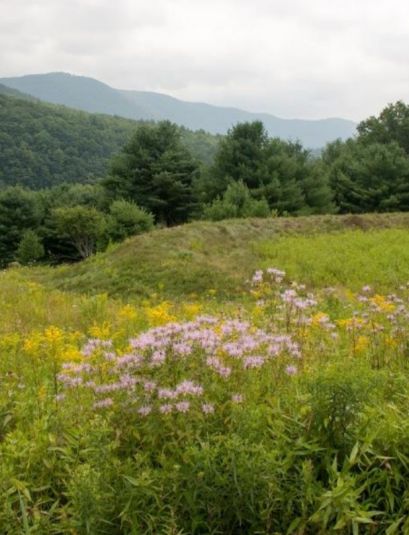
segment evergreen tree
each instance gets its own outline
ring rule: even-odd
[[[240,181],[248,187],[251,196],[256,199],[266,200],[271,208],[279,213],[320,213],[334,210],[331,190],[326,176],[318,176],[309,152],[300,143],[286,141],[276,138],[270,139],[261,122],[236,124],[221,142],[215,158],[215,162],[207,176],[202,179],[200,184],[201,192],[207,188],[208,195],[201,195],[207,202],[221,195],[231,184]]]
[[[366,145],[375,143],[384,144],[395,142],[409,155],[409,106],[400,100],[395,103],[391,104],[384,108],[378,117],[373,116],[361,122],[357,128],[359,141]]]
[[[212,194],[215,196],[224,192],[232,181],[241,181],[250,189],[259,188],[266,182],[264,172],[266,171],[265,166],[266,152],[268,145],[268,136],[262,122],[256,121],[249,123],[239,123],[231,129],[225,137],[220,142],[215,158],[215,162],[211,169],[211,182],[209,186],[212,190]]]
[[[303,193],[306,205],[301,211],[304,214],[318,214],[333,213],[337,211],[337,209],[333,199],[334,195],[333,191],[330,185],[326,169],[321,160],[319,159],[311,163],[309,171],[302,181],[302,185]]]
[[[341,213],[348,213],[405,210],[409,209],[409,160],[404,151],[396,142],[386,144],[376,143],[367,144],[357,140],[349,140],[342,144],[337,143],[335,147],[329,146],[323,156],[327,170],[328,176],[334,192],[334,199]]]
[[[0,190],[0,265],[4,267],[9,263],[14,260],[17,249],[25,232],[30,229],[34,230],[40,226],[43,215],[43,210],[38,198],[35,193],[23,189],[19,187],[11,187]]]
[[[118,157],[113,160],[110,175],[103,183],[108,193],[114,198],[122,198],[133,202],[154,214],[156,221],[169,225],[187,221],[195,207],[195,200],[193,192],[193,181],[198,173],[198,165],[185,147],[181,144],[179,128],[166,120],[155,125],[144,125],[140,127]]]
[[[268,201],[271,208],[277,210],[279,214],[288,213],[298,213],[305,205],[305,200],[303,190],[302,183],[308,171],[307,166],[308,152],[303,150],[301,144],[288,142],[273,137],[269,142],[266,160],[267,178],[260,192]]]

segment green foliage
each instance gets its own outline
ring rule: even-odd
[[[181,223],[188,219],[195,205],[192,183],[198,172],[198,165],[181,142],[178,127],[167,121],[152,125],[144,125],[138,128],[131,140],[112,163],[110,175],[103,183],[109,194],[114,198],[122,198],[135,202],[153,214],[157,222],[169,224]]]
[[[253,189],[258,187],[265,182],[265,170],[263,165],[265,160],[265,153],[268,148],[268,136],[261,122],[257,121],[252,123],[239,123],[229,131],[227,135],[220,143],[213,168],[213,174],[218,183],[220,189],[218,193],[223,193],[230,181],[241,181],[249,187]]]
[[[270,140],[261,122],[237,124],[220,143],[214,164],[207,174],[203,175],[197,187],[202,198],[209,200],[225,192],[231,182],[242,181],[249,189],[253,197],[266,200],[271,208],[280,214],[295,213],[324,213],[333,212],[332,193],[326,175],[319,170],[319,165],[300,144],[285,141],[275,138]]]
[[[84,259],[92,255],[96,250],[99,240],[102,240],[106,230],[106,220],[103,214],[94,208],[88,208],[84,206],[73,206],[75,207],[57,208],[53,211],[52,216],[57,230],[62,237],[67,239],[76,249],[80,256]]]
[[[47,189],[40,190],[38,194],[39,197],[47,208],[50,209],[60,207],[71,207],[80,205],[83,206],[92,207],[103,211],[108,205],[108,200],[106,197],[104,188],[99,183],[95,184],[73,184],[63,183],[63,184]]]
[[[324,166],[321,160],[317,160],[309,164],[310,172],[306,174],[302,182],[303,191],[306,204],[301,210],[300,212],[304,214],[336,213],[339,209],[335,202],[334,195],[334,188],[332,188]]]
[[[43,215],[43,209],[38,199],[34,193],[18,187],[10,187],[0,191],[0,265],[4,267],[10,262],[14,260],[15,254],[22,239],[25,231],[38,227]]]
[[[19,244],[16,254],[16,256],[19,262],[24,265],[31,264],[44,257],[45,253],[44,247],[41,240],[35,232],[31,230],[27,230],[24,234]]]
[[[129,119],[88,113],[38,101],[20,94],[10,96],[0,91],[0,186],[19,184],[34,189],[53,187],[64,182],[71,183],[79,182],[83,183],[94,182],[107,174],[111,158],[120,151],[141,123]],[[182,142],[195,156],[199,160],[207,164],[212,162],[219,137],[201,131],[197,133],[189,130],[180,128]]]
[[[345,142],[338,141],[328,144],[322,155],[322,160],[319,164],[320,175],[327,178],[334,195],[334,202],[339,212],[343,213],[384,212],[402,210],[406,212],[409,208],[409,147],[408,143],[409,121],[409,106],[399,101],[386,107],[378,117],[371,117],[358,125],[358,136]]]
[[[0,184],[20,184],[35,189],[54,186],[62,182],[85,182],[94,181],[105,174],[109,160],[126,141],[135,127],[135,122],[89,114],[61,107],[0,95]]]
[[[355,434],[364,404],[382,395],[383,379],[378,372],[369,371],[364,365],[361,371],[356,365],[352,371],[340,369],[335,364],[332,369],[327,369],[322,373],[307,379],[307,389],[310,395],[311,416],[310,429],[321,437],[322,445],[337,456],[338,460],[342,463],[360,437]]]
[[[113,241],[121,241],[130,236],[139,234],[151,230],[154,225],[153,215],[140,208],[134,203],[122,200],[116,200],[110,206],[110,217],[108,225],[108,234]]]
[[[79,260],[82,258],[70,240],[68,240],[65,234],[60,231],[53,216],[53,211],[58,208],[72,208],[78,206],[95,209],[99,211],[106,211],[108,204],[108,200],[106,199],[104,190],[99,184],[62,184],[55,187],[37,192],[37,196],[44,207],[45,214],[40,226],[37,231],[42,237],[47,254],[47,259],[51,262],[72,261]],[[102,247],[107,240],[107,239],[98,244]]]
[[[203,218],[215,221],[231,218],[260,217],[269,217],[271,213],[268,203],[265,199],[257,200],[251,197],[249,189],[242,181],[230,184],[223,195],[222,199],[216,199],[212,204],[205,207],[203,213]]]
[[[360,141],[350,140],[345,143],[337,142],[333,145],[329,145],[324,153],[323,158],[327,165],[328,176],[334,192],[334,200],[341,213],[381,212],[405,210],[409,210],[409,159],[402,148],[395,142],[384,144],[377,143],[365,144]]]
[[[80,260],[96,250],[103,250],[110,240],[120,241],[129,236],[153,229],[153,216],[134,204],[121,200],[115,201],[110,205],[103,186],[96,184],[63,184],[54,188],[37,191],[24,190],[18,187],[10,187],[0,191],[0,219],[2,227],[2,236],[0,240],[0,250],[2,250],[2,266],[15,260],[24,264],[31,263],[40,258],[53,262]],[[84,243],[89,238],[89,244]]]
[[[373,116],[361,122],[357,127],[359,140],[366,145],[375,143],[385,145],[395,142],[402,148],[405,153],[409,156],[409,106],[400,100],[395,103],[391,104],[384,108],[378,117]]]

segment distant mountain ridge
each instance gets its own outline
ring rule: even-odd
[[[48,73],[9,78],[0,78],[0,84],[27,94],[44,101],[90,112],[121,116],[127,118],[139,120],[161,120],[166,119],[193,130],[203,130],[213,133],[226,133],[228,129],[238,122],[259,120],[263,122],[270,136],[301,141],[305,147],[313,149],[322,147],[327,143],[338,138],[345,139],[354,135],[357,124],[348,120],[336,118],[316,120],[282,119],[267,113],[253,113],[235,108],[223,107],[202,103],[186,102],[167,95],[153,92],[122,90],[113,88],[102,82],[91,78],[63,73]]]

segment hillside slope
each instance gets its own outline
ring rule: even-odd
[[[194,296],[225,299],[240,296],[245,288],[245,282],[256,269],[272,265],[287,270],[291,277],[315,286],[345,283],[351,289],[364,279],[382,289],[409,280],[409,214],[383,214],[335,216],[316,216],[291,218],[231,220],[218,223],[197,222],[177,227],[157,230],[128,240],[82,263],[51,268],[39,268],[23,270],[26,276],[51,288],[94,294],[103,293],[127,299],[136,299],[158,294],[164,298],[183,299]]]
[[[16,97],[22,99],[28,100],[33,102],[39,100],[34,97],[30,95],[26,94],[23,93],[17,90],[7,86],[0,83],[0,95]]]
[[[335,118],[316,120],[282,119],[267,113],[253,113],[234,108],[220,107],[202,103],[187,102],[165,95],[152,92],[117,90],[99,81],[90,78],[62,73],[42,74],[0,79],[0,83],[31,95],[45,101],[60,104],[90,112],[96,112],[121,116],[133,119],[154,120],[167,119],[193,130],[203,129],[211,133],[226,133],[229,128],[238,122],[262,120],[270,136],[286,139],[298,139],[308,148],[321,148],[328,142],[340,138],[344,139],[354,134],[356,125],[351,121]]]
[[[0,85],[0,186],[18,184],[33,188],[49,187],[64,182],[88,182],[104,176],[107,171],[109,161],[114,154],[118,153],[138,126],[136,121],[128,119],[84,112],[42,102]],[[184,142],[198,159],[210,163],[217,147],[218,137],[202,132],[194,133],[182,128],[181,133]]]

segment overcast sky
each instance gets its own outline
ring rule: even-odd
[[[358,120],[379,112],[387,103],[401,99],[409,101],[409,0],[63,0],[0,0],[0,76],[13,76],[31,73],[62,71],[94,77],[117,88],[160,91],[183,99],[240,107],[253,111],[266,111],[282,117],[317,118],[338,116]]]

